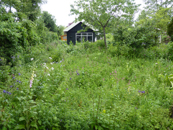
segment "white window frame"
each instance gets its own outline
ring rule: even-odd
[[[81,37],[81,44],[83,40],[82,39],[83,36],[86,36],[87,38],[86,40],[88,41],[88,36],[92,36],[92,43],[93,41],[93,32],[83,32],[79,33],[75,33],[75,40],[77,43],[77,37]],[[85,34],[84,35],[84,33],[85,33]]]

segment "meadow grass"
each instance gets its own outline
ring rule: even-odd
[[[161,59],[129,58],[122,56],[113,56],[108,52],[93,43],[89,46],[82,44],[73,45],[59,44],[52,43],[49,47],[35,47],[33,52],[29,59],[35,57],[26,64],[20,66],[18,65],[12,68],[5,66],[0,71],[4,78],[1,78],[0,93],[0,128],[4,130],[9,129],[20,129],[33,130],[38,129],[59,130],[107,130],[105,129],[114,130],[139,130],[144,129],[148,130],[159,129],[173,129],[172,110],[171,110],[173,101],[172,97],[173,93],[169,75],[173,74],[173,64],[171,60]]]

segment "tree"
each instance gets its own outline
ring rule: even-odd
[[[41,14],[41,10],[40,5],[46,3],[46,0],[21,0],[21,2],[15,6],[15,8],[17,11],[18,12],[24,13],[27,17],[29,20],[34,21],[35,21],[40,14]]]
[[[57,30],[56,21],[54,17],[55,16],[53,16],[46,11],[43,11],[42,17],[43,21],[44,22],[46,27],[49,29],[51,30],[49,31],[56,32]]]
[[[99,30],[104,36],[104,40],[105,46],[107,49],[106,38],[106,30],[108,30],[111,28],[111,24],[113,23],[120,18],[124,17],[125,18],[129,16],[134,13],[134,12],[137,8],[137,5],[133,4],[134,0],[117,0],[119,1],[113,0],[79,0],[74,2],[76,3],[73,5],[71,5],[71,14],[74,15],[74,14],[78,16],[77,20],[82,21],[83,21],[88,24]]]
[[[63,34],[64,32],[62,31],[66,28],[65,27],[61,25],[57,27],[57,32],[58,36],[64,35]]]

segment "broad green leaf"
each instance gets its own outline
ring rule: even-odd
[[[34,127],[38,129],[36,122],[32,121],[34,122],[31,122],[31,126]]]
[[[21,121],[25,120],[25,117],[21,117],[20,116],[19,121]]]
[[[25,129],[25,125],[18,125],[14,128],[17,129]]]

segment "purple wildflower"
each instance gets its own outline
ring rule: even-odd
[[[16,81],[19,82],[19,80]]]
[[[143,93],[145,93],[145,91],[140,92]]]
[[[68,90],[68,88],[65,89]]]
[[[19,90],[19,88],[16,89]]]
[[[12,88],[14,86],[11,85],[10,87]]]
[[[7,94],[11,95],[10,91],[9,93],[8,91]]]
[[[145,91],[139,91],[137,92],[144,93],[145,93]]]
[[[0,60],[1,62],[1,58]]]
[[[15,77],[12,78],[15,79]]]
[[[18,73],[19,76],[22,74]]]
[[[72,79],[71,77],[70,80]]]
[[[21,81],[18,82],[21,83]]]
[[[77,75],[81,75],[77,72],[79,71],[76,71]]]
[[[7,91],[5,90],[3,90],[3,93],[7,93]]]

